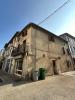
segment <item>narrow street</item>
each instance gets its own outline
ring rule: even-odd
[[[0,100],[75,100],[75,76],[74,74],[75,72],[70,72],[57,76],[50,76],[46,78],[46,80],[35,82],[24,84],[15,85],[13,84],[12,83],[1,86],[0,87]]]

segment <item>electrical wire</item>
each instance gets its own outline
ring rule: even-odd
[[[41,24],[51,17],[62,8],[70,2],[72,0],[68,0],[58,8],[55,10],[47,17],[43,20],[38,23],[39,26]]]

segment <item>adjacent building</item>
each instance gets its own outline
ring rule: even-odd
[[[5,56],[5,60],[3,66],[3,70],[18,77],[26,79],[31,78],[31,74],[33,70],[39,70],[39,68],[45,68],[47,72],[46,75],[50,75],[59,74],[63,72],[69,71],[74,69],[72,59],[69,50],[67,41],[58,36],[37,25],[33,23],[29,23],[24,29],[23,28],[21,32],[17,32],[13,37],[7,44],[5,50]],[[10,52],[8,53],[6,53],[6,52]],[[10,58],[10,62],[9,60]]]
[[[65,33],[59,36],[64,39],[65,39],[68,43],[70,53],[73,59],[75,65],[75,37],[67,33]]]

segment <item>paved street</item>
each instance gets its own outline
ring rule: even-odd
[[[18,85],[8,84],[1,86],[0,87],[0,100],[75,100],[75,76],[74,74],[75,72],[69,72],[71,73],[62,74],[64,75],[55,76],[51,77],[51,76],[46,78],[46,80],[35,82],[33,82],[31,83]]]

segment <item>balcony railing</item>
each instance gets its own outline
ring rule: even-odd
[[[19,47],[15,48],[12,52],[11,56],[15,56],[24,54],[27,50],[27,46],[22,44],[23,45],[19,45]]]

